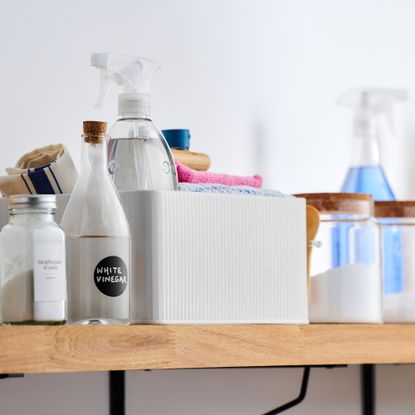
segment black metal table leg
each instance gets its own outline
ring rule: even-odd
[[[24,374],[0,374],[0,379],[5,379],[16,378],[20,378],[24,377]]]
[[[362,401],[362,415],[375,415],[375,365],[369,364],[365,364],[361,366],[361,379]]]
[[[109,371],[109,409],[110,407],[109,415],[125,415],[125,371]]]
[[[262,415],[273,415],[281,413],[299,404],[303,401],[305,397],[307,392],[308,384],[310,373],[310,367],[304,367],[303,376],[300,391],[299,396],[293,400],[279,407],[267,412]]]

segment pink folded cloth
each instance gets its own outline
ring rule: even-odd
[[[245,177],[226,174],[213,173],[209,172],[201,171],[197,171],[185,166],[181,162],[176,161],[176,165],[178,176],[178,182],[194,183],[198,183],[221,184],[231,186],[248,186],[256,188],[261,188],[263,179],[260,175]]]

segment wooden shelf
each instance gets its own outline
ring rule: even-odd
[[[0,373],[38,373],[88,371],[192,368],[278,366],[298,366],[305,365],[415,363],[415,325],[402,324],[374,325],[315,325],[142,325],[117,327],[47,326],[28,326],[0,327]]]

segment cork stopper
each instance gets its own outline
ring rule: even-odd
[[[83,121],[83,131],[84,141],[88,143],[101,143],[106,140],[106,136],[107,122],[99,121]]]
[[[410,217],[415,218],[415,200],[408,200],[406,201],[381,201],[375,202],[375,217],[380,218],[408,218]]]
[[[356,193],[307,193],[303,194],[297,194],[294,196],[304,198],[307,200],[307,205],[312,206],[317,209],[320,213],[339,214],[365,215],[369,216],[372,214],[373,206],[372,196],[368,194]]]

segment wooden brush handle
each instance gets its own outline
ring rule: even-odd
[[[307,277],[308,295],[310,299],[310,274],[311,256],[312,250],[311,241],[313,241],[316,236],[319,226],[320,222],[320,218],[319,213],[315,208],[311,206],[306,206],[307,236]]]
[[[176,161],[178,161],[184,165],[195,170],[203,171],[207,171],[211,165],[211,161],[208,155],[203,153],[193,152],[185,150],[172,149],[172,154]]]

